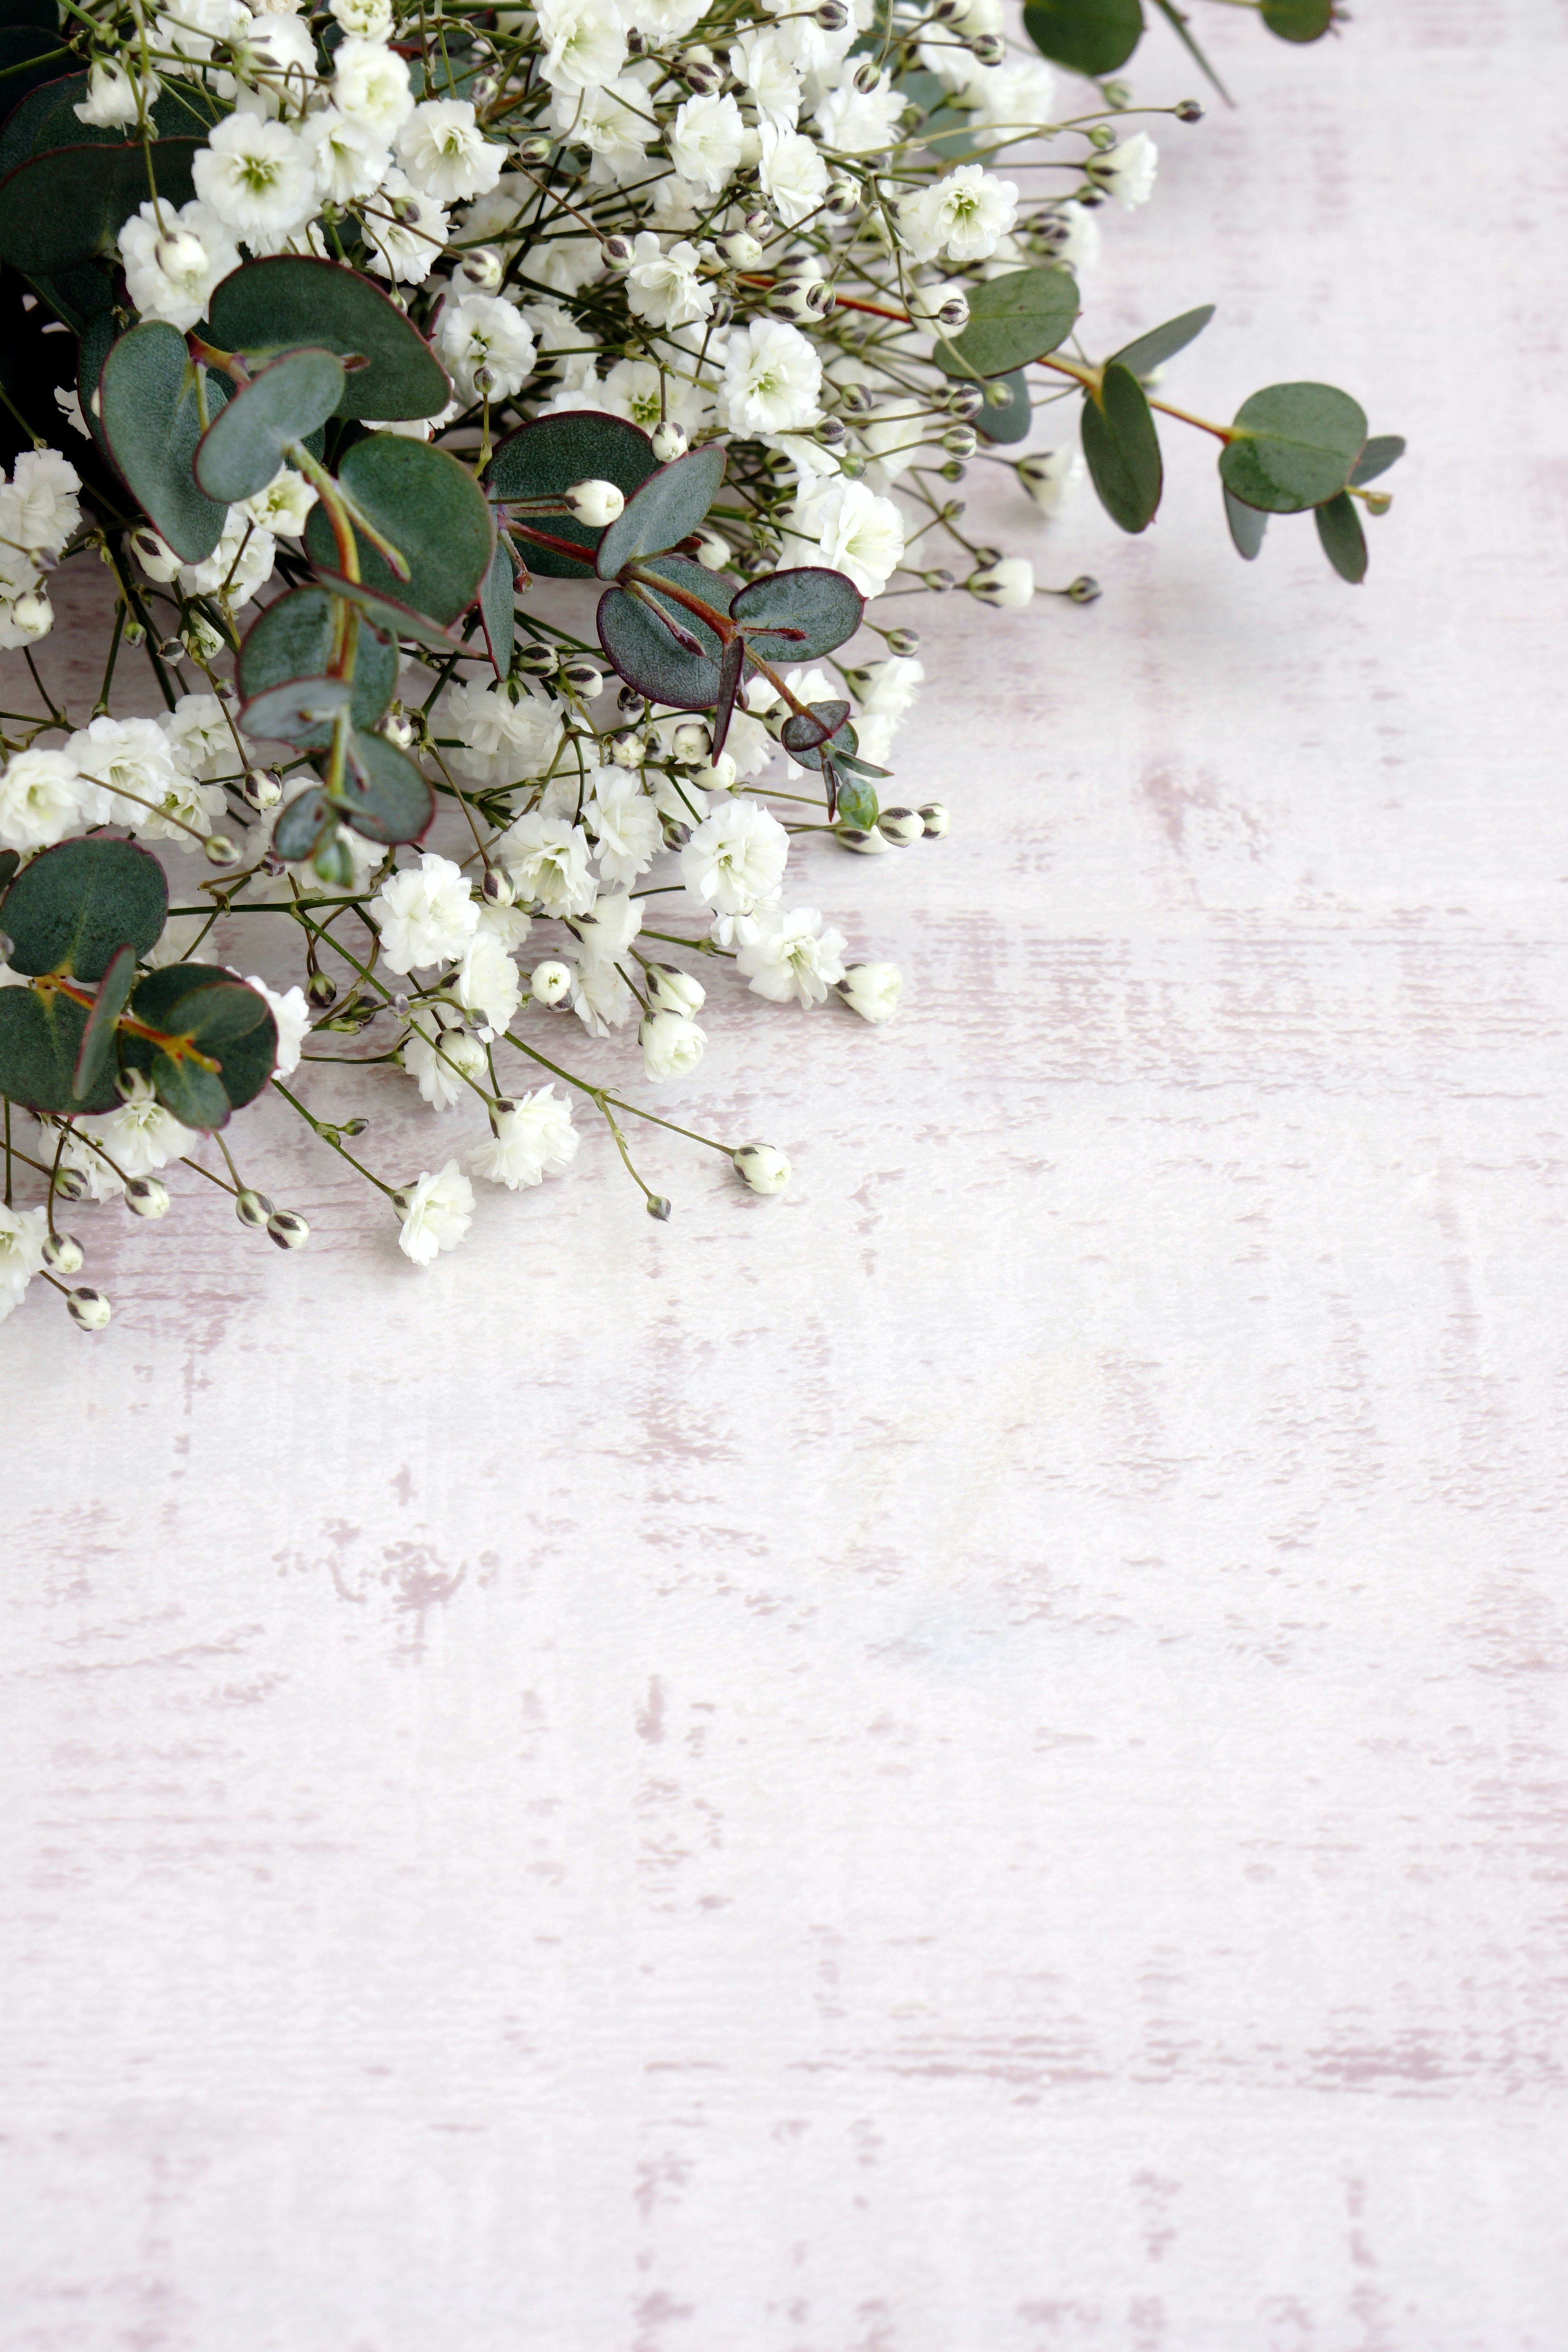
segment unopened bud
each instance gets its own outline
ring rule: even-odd
[[[698,542],[696,551],[698,562],[708,571],[723,570],[731,561],[731,551],[728,541],[717,531],[707,526],[701,526],[695,535]]]
[[[516,146],[515,152],[519,163],[527,167],[536,167],[549,162],[554,144],[548,137],[536,134],[521,140]]]
[[[947,405],[951,414],[960,420],[966,421],[973,419],[985,404],[985,396],[983,388],[977,385],[968,385],[954,391],[948,397]]]
[[[110,1320],[112,1312],[110,1302],[103,1294],[93,1288],[83,1286],[68,1292],[66,1299],[67,1308],[74,1322],[85,1331],[97,1332],[106,1328]]]
[[[813,13],[813,19],[819,27],[830,33],[843,31],[849,21],[847,10],[843,0],[820,0],[820,4]]]
[[[569,487],[563,494],[569,510],[576,520],[592,528],[604,528],[616,520],[624,510],[626,500],[622,490],[607,480],[588,478]]]
[[[954,457],[945,461],[938,470],[942,478],[952,484],[961,483],[966,477],[967,468],[963,462]]]
[[[922,583],[931,593],[942,594],[950,593],[955,584],[954,574],[946,567],[936,567],[921,574]]]
[[[513,654],[512,667],[521,674],[546,677],[554,674],[559,666],[559,656],[553,648],[545,644],[535,643],[521,645]]]
[[[1194,100],[1190,99],[1180,102],[1173,110],[1176,119],[1185,124],[1196,123],[1204,119],[1204,108]]]
[[[657,1222],[668,1222],[671,1214],[672,1203],[667,1196],[648,1195],[645,1203],[647,1213]]]
[[[173,635],[162,642],[158,646],[157,650],[161,658],[173,663],[183,661],[186,656],[186,648],[184,639],[177,635]]]
[[[711,58],[692,56],[677,58],[674,69],[696,93],[711,94],[721,87],[724,77],[722,68]]]
[[[310,1003],[319,1009],[327,1009],[337,1000],[338,985],[329,973],[317,968],[308,976],[306,992]]]
[[[967,459],[975,454],[978,437],[973,426],[966,423],[950,427],[942,436],[941,446],[955,458]]]
[[[690,825],[677,818],[666,814],[661,821],[662,842],[667,849],[677,850],[684,848],[690,840],[692,829]]]
[[[650,965],[646,973],[648,998],[657,1010],[667,1011],[691,1017],[702,1009],[706,1000],[706,991],[694,977],[671,965]]]
[[[869,830],[840,823],[834,826],[835,835],[842,847],[859,855],[878,855],[886,853],[891,845],[874,826]]]
[[[515,890],[510,877],[501,869],[492,866],[486,868],[481,886],[481,894],[487,904],[500,908],[510,908],[514,903]]]
[[[877,89],[881,79],[881,69],[876,61],[867,58],[857,68],[852,78],[852,86],[858,94],[867,95]]]
[[[716,250],[721,260],[732,268],[748,269],[755,267],[763,257],[763,247],[755,236],[745,230],[728,233],[716,240]]]
[[[418,730],[416,720],[405,710],[395,709],[387,713],[379,723],[379,731],[384,739],[399,750],[409,751],[417,739]]]
[[[168,1213],[171,1203],[167,1189],[159,1179],[149,1175],[131,1178],[124,1186],[124,1198],[127,1205],[137,1216],[149,1220],[158,1220]]]
[[[14,627],[30,643],[47,634],[52,626],[53,614],[49,598],[41,587],[32,587],[17,596],[10,608],[9,618]]]
[[[763,1197],[776,1195],[787,1186],[792,1172],[790,1160],[782,1151],[764,1144],[751,1143],[737,1148],[731,1154],[731,1165],[752,1192]]]
[[[894,845],[908,845],[921,837],[924,829],[922,821],[915,811],[906,807],[892,807],[880,810],[877,819],[877,827]]]
[[[472,380],[475,391],[486,399],[497,387],[499,380],[494,371],[487,364],[481,364],[474,370]]]
[[[767,210],[759,207],[747,214],[742,225],[751,236],[759,239],[765,239],[772,234],[775,226],[773,217]]]
[[[605,238],[602,247],[602,256],[605,268],[616,270],[622,270],[629,267],[634,256],[633,239],[624,235],[616,234]]]
[[[885,641],[890,654],[910,658],[918,653],[921,642],[919,633],[910,628],[897,628],[887,633]]]
[[[244,1189],[236,1195],[236,1214],[241,1223],[252,1230],[264,1229],[274,1212],[274,1205],[269,1197],[255,1190]]]
[[[206,268],[208,261],[207,251],[200,237],[186,228],[176,226],[158,239],[154,247],[154,262],[164,276],[173,278],[194,277]]]
[[[614,738],[610,744],[611,759],[616,765],[628,770],[639,768],[647,757],[649,748],[647,737],[635,730],[628,730]]]
[[[921,804],[918,812],[925,835],[930,838],[942,838],[948,833],[951,822],[950,814],[944,804],[935,802]]]
[[[275,1210],[267,1221],[266,1232],[278,1246],[286,1249],[301,1249],[309,1240],[310,1229],[307,1221],[296,1213],[286,1210]]]
[[[1098,599],[1102,593],[1100,583],[1091,575],[1085,574],[1078,577],[1070,583],[1066,593],[1068,599],[1078,604],[1088,604]]]
[[[74,1168],[63,1167],[57,1171],[53,1180],[52,1190],[56,1196],[70,1202],[78,1202],[85,1197],[89,1189],[87,1180],[81,1171]]]
[[[491,292],[500,285],[504,272],[504,265],[501,255],[493,247],[482,247],[464,255],[458,266],[457,277],[479,291]]]
[[[153,1097],[153,1089],[150,1080],[144,1072],[134,1068],[121,1068],[116,1074],[114,1079],[115,1088],[122,1101],[130,1105],[139,1105],[150,1102]]]
[[[710,759],[711,739],[709,729],[700,721],[687,720],[677,726],[670,739],[673,756],[679,762],[695,765],[704,764]]]
[[[79,1272],[84,1261],[84,1252],[79,1240],[69,1234],[49,1233],[43,1244],[42,1255],[45,1265],[57,1273],[69,1276]]]
[[[220,866],[235,864],[240,856],[239,848],[231,837],[220,833],[207,836],[204,844],[205,856],[209,863]]]
[[[868,459],[859,452],[851,448],[845,448],[839,456],[839,470],[845,478],[853,480],[861,478],[867,470]]]
[[[535,1001],[549,1006],[561,1004],[570,994],[573,975],[570,967],[556,959],[542,962],[534,968],[529,982],[529,992]]]
[[[689,446],[689,437],[684,428],[672,420],[664,420],[654,428],[651,436],[652,450],[657,463],[667,464],[684,454]]]
[[[961,330],[969,323],[970,307],[966,298],[959,293],[947,298],[935,313],[938,323],[945,329],[954,331]]]
[[[564,683],[585,700],[595,699],[604,689],[603,675],[594,663],[576,657],[562,666],[560,674]]]
[[[999,34],[988,33],[974,37],[967,45],[977,63],[986,67],[1000,66],[1005,59],[1006,50],[1005,39]]]
[[[1394,501],[1394,494],[1386,492],[1368,492],[1364,495],[1363,503],[1368,515],[1381,516],[1388,512]]]
[[[858,209],[861,202],[860,189],[853,180],[842,177],[830,182],[823,200],[823,210],[835,217],[847,218]]]
[[[820,444],[826,447],[834,448],[845,442],[847,436],[847,428],[841,417],[830,416],[824,418],[816,429],[816,436]]]

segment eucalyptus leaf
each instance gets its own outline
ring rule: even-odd
[[[149,145],[83,143],[47,150],[18,166],[0,184],[0,259],[30,277],[66,271],[107,251],[125,220],[149,198],[149,173],[161,198],[176,208],[193,199],[192,163],[202,143],[195,139],[150,142]]]
[[[432,787],[413,760],[380,734],[357,730],[350,739],[348,757],[350,774],[342,795],[331,803],[343,821],[364,837],[384,845],[418,841],[427,830],[436,811]]]
[[[857,734],[849,720],[849,703],[836,699],[808,704],[806,713],[794,712],[784,720],[779,738],[784,748],[797,764],[814,771],[821,771],[826,751],[843,751],[852,755],[858,749]]]
[[[979,437],[994,445],[1012,445],[1027,437],[1033,425],[1033,410],[1026,377],[1021,370],[1008,375],[990,380],[987,385],[987,403],[972,420]],[[1008,394],[1005,404],[994,407],[990,404],[990,395],[1000,389]]]
[[[1080,310],[1078,284],[1066,270],[1051,267],[1010,271],[968,289],[969,322],[959,333],[935,342],[932,356],[947,373],[978,380],[1006,375],[1056,350],[1068,334]]]
[[[1405,453],[1407,445],[1402,436],[1381,436],[1368,439],[1348,478],[1352,487],[1362,487],[1388,470]]]
[[[627,563],[643,557],[668,552],[698,530],[725,475],[725,452],[714,444],[691,450],[652,473],[627,501],[622,514],[605,530],[596,550],[595,569],[600,579],[615,579]]]
[[[1355,501],[1345,491],[1314,509],[1314,518],[1321,545],[1336,572],[1351,584],[1359,584],[1365,575],[1368,561],[1366,544]]]
[[[722,687],[721,640],[710,627],[676,601],[659,596],[656,581],[639,581],[637,594],[625,588],[611,588],[600,601],[597,617],[600,644],[619,676],[651,700],[679,709],[704,710],[716,708]],[[684,589],[715,610],[724,610],[732,591],[729,584],[689,558],[668,556],[649,559],[646,570]],[[660,611],[701,650],[696,654],[682,646],[659,615]]]
[[[1110,518],[1124,530],[1134,535],[1148,528],[1158,508],[1163,491],[1163,464],[1159,443],[1147,399],[1133,374],[1114,361],[1103,370],[1099,399],[1089,394],[1084,399],[1081,430],[1083,451],[1093,485]]]
[[[445,655],[461,650],[460,643],[434,621],[379,590],[349,579],[319,562],[317,568],[320,583],[333,595],[357,606],[374,626],[395,639],[410,638]]]
[[[145,321],[117,340],[104,361],[100,380],[102,424],[111,457],[127,486],[171,549],[187,563],[200,563],[214,551],[226,520],[227,507],[208,499],[195,484],[191,463],[205,427],[197,401],[196,369],[189,360],[184,336],[164,321]]]
[[[319,786],[311,786],[287,804],[279,813],[274,824],[271,846],[276,856],[289,863],[308,859],[323,827],[337,821],[330,807],[324,791]]]
[[[1025,29],[1043,55],[1073,71],[1096,79],[1117,71],[1136,47],[1145,26],[1140,0],[1029,0],[1024,10]]]
[[[734,596],[730,607],[733,619],[744,626],[748,646],[770,659],[809,661],[829,654],[854,635],[864,617],[864,600],[847,576],[834,570],[813,566],[780,572],[752,581]]]
[[[58,992],[13,987],[0,990],[0,1094],[34,1111],[68,1115],[114,1108],[119,1099],[110,1080],[105,1077],[84,1101],[73,1093],[74,1079],[89,1017],[87,1010]]]
[[[837,820],[863,831],[869,832],[875,825],[879,810],[879,798],[874,786],[858,775],[847,775],[841,772],[837,777],[836,813]]]
[[[246,703],[289,681],[324,677],[334,650],[336,603],[327,590],[311,585],[289,591],[268,606],[252,625],[240,646],[236,682]],[[359,618],[351,709],[355,727],[371,728],[384,711],[395,692],[398,665],[396,646],[363,614]],[[324,749],[331,741],[331,724],[288,738],[308,750]]]
[[[1321,38],[1331,28],[1334,16],[1334,0],[1261,0],[1260,14],[1267,28],[1277,37],[1292,43],[1308,44]]]
[[[1215,306],[1211,304],[1189,311],[1139,337],[1112,355],[1113,361],[1136,377],[1147,376],[1197,338],[1215,315]]]
[[[85,1025],[73,1077],[72,1097],[80,1105],[102,1092],[104,1079],[112,1077],[116,1023],[135,983],[137,961],[136,949],[129,942],[123,944],[111,959],[100,982],[96,1002]]]
[[[510,546],[504,535],[498,535],[496,549],[480,592],[480,607],[483,628],[491,660],[499,677],[505,677],[509,672],[515,644],[514,579],[513,561]]]
[[[348,680],[325,675],[293,678],[267,688],[244,704],[238,718],[246,734],[266,740],[300,742],[308,737],[315,740],[324,730],[329,732],[337,711],[350,702],[353,689]]]
[[[342,416],[393,421],[435,415],[452,399],[451,383],[429,345],[402,310],[365,276],[340,263],[310,256],[278,255],[243,265],[216,288],[208,310],[214,341],[225,349],[249,352],[311,346],[367,362],[347,373],[335,413]]]
[[[41,852],[15,877],[0,904],[0,924],[13,940],[8,961],[12,969],[29,977],[60,971],[84,982],[98,982],[122,944],[128,941],[143,957],[162,935],[167,914],[167,885],[159,861],[137,844],[102,837],[84,837],[66,841]]]
[[[232,394],[197,446],[193,467],[197,486],[210,499],[225,505],[254,497],[268,487],[281,469],[289,445],[304,440],[334,413],[345,378],[342,360],[328,351],[306,348],[288,352],[264,365]]]
[[[62,63],[70,63],[70,52],[61,46],[57,34],[36,25],[12,23],[0,27],[0,105],[19,103],[31,90],[47,86],[58,76]]]
[[[1223,488],[1226,514],[1232,541],[1239,554],[1247,561],[1253,562],[1260,552],[1268,525],[1268,517],[1265,511],[1247,506],[1236,499],[1227,488]]]
[[[521,426],[499,444],[483,478],[492,499],[501,501],[555,497],[584,479],[606,479],[629,496],[658,469],[648,436],[628,421],[599,411],[575,410],[548,414]],[[581,563],[551,549],[526,544],[530,571],[549,577],[594,577],[593,553],[603,533],[567,516],[549,516],[539,523],[553,538],[583,546],[585,554]]]
[[[746,647],[743,640],[737,636],[725,645],[721,657],[719,690],[715,705],[712,740],[712,757],[715,762],[724,751],[737,698],[743,678],[746,657]]]
[[[1344,488],[1366,439],[1366,417],[1358,404],[1335,387],[1311,383],[1269,386],[1245,401],[1233,424],[1234,437],[1221,454],[1218,466],[1225,484],[1243,502],[1273,512],[1299,512],[1320,505]]]
[[[409,578],[400,582],[380,553],[357,533],[361,577],[366,586],[446,625],[471,606],[489,569],[496,544],[492,513],[473,475],[456,457],[420,440],[378,433],[353,444],[341,462],[337,474],[342,488],[409,564]],[[337,568],[336,545],[326,511],[320,502],[310,509],[304,534],[306,549],[320,572]]]
[[[160,1102],[184,1124],[205,1130],[223,1127],[232,1110],[250,1102],[267,1082],[277,1057],[278,1034],[272,1012],[258,992],[212,965],[192,963],[166,966],[145,976],[131,997],[131,1011],[139,1022],[161,1033],[164,1043],[121,1032],[121,1061],[148,1076]]]

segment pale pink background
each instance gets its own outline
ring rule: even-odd
[[[313,1221],[303,1257],[248,1239],[195,1177],[157,1230],[103,1209],[89,1230],[117,1321],[90,1345],[36,1299],[0,1333],[6,1480],[0,2346],[26,2352],[1549,2352],[1568,2341],[1564,1235],[1563,13],[1549,0],[1418,0],[1296,54],[1217,7],[1200,16],[1245,105],[1185,134],[1168,124],[1156,205],[1110,233],[1089,316],[1099,346],[1207,297],[1222,315],[1172,377],[1172,396],[1222,412],[1265,381],[1327,374],[1414,444],[1362,592],[1329,578],[1306,524],[1279,529],[1253,572],[1227,552],[1206,445],[1171,428],[1169,508],[1145,542],[1121,542],[1087,499],[1048,537],[1009,508],[1005,536],[1057,579],[1102,572],[1105,602],[1000,621],[956,601],[926,615],[932,690],[900,780],[954,806],[952,838],[873,864],[809,853],[806,893],[909,973],[907,1009],[889,1033],[724,998],[704,1071],[669,1098],[699,1122],[784,1143],[797,1181],[767,1206],[679,1145],[645,1150],[677,1213],[656,1229],[597,1136],[565,1182],[490,1197],[462,1255],[416,1275],[365,1192],[268,1109],[242,1128],[260,1181]],[[366,1144],[398,1176],[454,1148],[385,1076]],[[1176,98],[1194,79],[1156,34],[1139,84]]]

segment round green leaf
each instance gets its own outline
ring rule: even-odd
[[[853,756],[858,747],[856,732],[849,719],[850,705],[842,699],[812,703],[806,707],[810,715],[793,711],[784,721],[779,737],[784,749],[797,764],[814,771],[822,770],[825,753],[841,751]]]
[[[87,1020],[73,1077],[73,1099],[83,1104],[100,1092],[106,1076],[111,1078],[116,1024],[135,982],[137,961],[136,950],[128,942],[119,949],[110,963],[100,984],[96,1003]]]
[[[1320,505],[1344,488],[1366,439],[1366,416],[1355,401],[1332,386],[1308,383],[1270,386],[1251,396],[1237,414],[1234,428],[1237,436],[1222,452],[1218,466],[1226,487],[1242,502],[1273,512],[1299,512]]]
[[[807,661],[827,655],[847,641],[862,624],[865,600],[843,574],[824,567],[800,567],[755,579],[734,596],[730,607],[732,617],[744,625],[748,645],[770,660]]]
[[[1141,0],[1029,0],[1023,12],[1026,30],[1042,54],[1069,69],[1093,79],[1111,74],[1130,58],[1144,29]]]
[[[1406,444],[1402,436],[1380,436],[1369,439],[1351,472],[1350,485],[1361,487],[1382,475],[1405,454]]]
[[[1022,370],[988,382],[987,394],[1002,389],[1009,395],[1005,403],[994,408],[988,402],[971,421],[982,439],[996,445],[1009,445],[1026,439],[1033,425],[1033,410],[1026,378]]]
[[[342,362],[334,354],[320,349],[302,349],[286,353],[267,364],[233,394],[196,447],[194,463],[195,482],[207,497],[224,505],[253,497],[268,487],[280,470],[287,447],[313,432],[334,413],[344,380]]]
[[[99,982],[122,943],[129,941],[139,957],[147,954],[163,932],[167,912],[167,885],[159,861],[139,845],[100,836],[69,840],[42,852],[19,873],[0,902],[0,925],[12,938],[11,968],[29,976],[63,971],[80,981]]]
[[[1147,376],[1194,341],[1201,333],[1215,315],[1215,306],[1209,303],[1170,320],[1133,341],[1112,355],[1115,362],[1138,378]]]
[[[630,561],[671,551],[700,526],[722,480],[725,468],[725,451],[714,444],[689,451],[652,473],[627,502],[620,517],[605,530],[596,551],[595,568],[599,578],[614,580]]]
[[[348,758],[349,773],[342,794],[331,803],[343,822],[364,837],[384,845],[418,841],[428,828],[436,808],[431,786],[414,761],[378,733],[361,731],[351,737]]]
[[[858,776],[841,776],[838,780],[836,814],[838,821],[864,831],[869,831],[875,824],[879,810],[879,798],[874,786]]]
[[[497,675],[502,677],[508,676],[515,644],[514,572],[510,542],[500,535],[480,593],[481,617],[485,637]]]
[[[135,327],[111,347],[103,363],[100,383],[102,422],[111,457],[132,494],[173,551],[189,564],[203,562],[216,548],[226,518],[227,508],[208,499],[195,484],[191,462],[205,428],[196,399],[196,369],[189,361],[184,338],[168,323],[149,320]],[[209,393],[218,380],[208,375]],[[217,402],[210,397],[208,415]]]
[[[346,374],[336,411],[339,415],[390,421],[425,417],[444,409],[453,394],[450,381],[424,338],[403,312],[364,276],[336,262],[308,256],[279,255],[244,265],[216,288],[208,310],[214,341],[225,349],[250,352],[310,345],[367,362]]]
[[[336,712],[350,702],[353,689],[347,681],[331,675],[291,679],[268,688],[244,705],[239,715],[244,732],[261,740],[297,742],[330,732]]]
[[[307,586],[286,593],[259,614],[241,644],[236,678],[246,703],[292,680],[319,679],[326,677],[333,646],[335,605],[331,595],[321,587]],[[359,622],[351,709],[355,727],[371,728],[386,709],[395,690],[398,659],[395,645],[363,615]],[[329,745],[332,730],[329,724],[286,738],[310,751]]]
[[[278,858],[295,863],[309,857],[324,825],[336,822],[329,806],[324,790],[313,785],[287,804],[275,820],[271,846]]]
[[[1262,547],[1268,519],[1264,511],[1241,504],[1227,488],[1223,490],[1226,519],[1233,542],[1238,553],[1247,562],[1255,561]]]
[[[657,468],[648,436],[628,421],[595,410],[555,412],[525,424],[497,446],[484,478],[491,497],[500,501],[556,496],[585,478],[608,480],[626,494],[636,491]],[[566,516],[551,516],[541,523],[552,537],[580,545],[586,551],[583,563],[525,541],[528,568],[542,576],[592,577],[594,572],[593,553],[602,533]]]
[[[342,488],[408,562],[411,576],[400,582],[380,553],[360,537],[358,560],[364,585],[446,625],[470,607],[489,567],[496,542],[491,511],[473,475],[456,457],[422,441],[388,434],[368,436],[350,448],[338,469]],[[305,547],[319,571],[337,569],[336,548],[327,514],[319,501],[307,519]]]
[[[597,616],[600,643],[619,677],[650,699],[683,710],[710,709],[718,702],[721,685],[721,641],[707,625],[674,600],[659,596],[656,584],[643,582],[637,594],[614,587],[600,601]],[[729,585],[689,558],[668,556],[650,560],[648,570],[683,588],[715,609],[723,609],[731,592]],[[667,612],[672,624],[701,649],[696,653],[682,646],[658,614]]]
[[[1054,352],[1070,331],[1081,308],[1076,282],[1067,271],[1051,267],[1011,271],[969,289],[970,322],[950,341],[937,340],[931,356],[947,373],[976,380],[1005,375]]]
[[[0,185],[0,260],[29,276],[65,271],[107,250],[125,220],[148,199],[150,167],[160,197],[177,208],[193,198],[192,162],[201,144],[195,138],[153,142],[145,151],[141,145],[84,143],[49,150],[19,165]]]
[[[84,1100],[74,1096],[74,1079],[89,1017],[86,1009],[54,991],[43,992],[16,987],[0,990],[0,1095],[36,1111],[69,1115],[114,1108],[120,1100],[106,1075]]]
[[[268,1081],[277,1056],[278,1034],[271,1010],[258,992],[213,965],[178,963],[146,975],[131,998],[131,1011],[140,1022],[163,1033],[169,1045],[121,1032],[121,1061],[148,1075],[160,1101],[185,1125],[208,1129],[225,1125],[231,1110],[249,1102]]]
[[[319,580],[331,594],[356,605],[376,629],[396,639],[409,638],[447,655],[460,649],[460,644],[433,621],[380,591],[353,581],[324,564],[317,563]]]
[[[1159,442],[1146,397],[1133,374],[1113,362],[1103,370],[1099,401],[1090,394],[1084,400],[1081,431],[1084,456],[1097,493],[1114,521],[1126,532],[1137,535],[1149,526],[1159,505],[1163,488],[1163,464]]]
[[[1355,503],[1346,491],[1341,493],[1314,510],[1314,518],[1321,545],[1336,572],[1352,584],[1358,584],[1364,578],[1368,561],[1364,535]]]
[[[31,90],[47,86],[58,77],[61,62],[69,62],[69,52],[62,47],[57,33],[36,25],[13,22],[0,27],[0,90],[5,93],[0,104],[17,104]]]
[[[1334,16],[1334,0],[1261,0],[1262,19],[1268,29],[1279,37],[1296,44],[1311,43],[1323,37],[1331,28]]]

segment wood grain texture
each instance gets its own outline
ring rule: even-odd
[[[909,973],[907,1010],[887,1033],[723,997],[706,1066],[670,1102],[795,1155],[792,1192],[761,1204],[679,1145],[645,1152],[677,1213],[655,1228],[597,1137],[563,1184],[487,1201],[466,1250],[419,1276],[347,1178],[258,1112],[258,1181],[313,1220],[302,1258],[248,1241],[194,1177],[162,1228],[97,1212],[91,1243],[118,1320],[92,1345],[33,1303],[0,1334],[6,1481],[0,2347],[27,2352],[1559,2352],[1567,2326],[1568,1723],[1564,1605],[1564,952],[1562,13],[1546,0],[1422,0],[1299,55],[1219,9],[1202,26],[1243,107],[1163,134],[1161,191],[1136,225],[1112,221],[1089,314],[1105,344],[1206,298],[1221,316],[1172,374],[1173,397],[1224,414],[1263,382],[1327,375],[1414,445],[1362,592],[1330,578],[1307,524],[1277,529],[1254,572],[1229,555],[1206,449],[1172,434],[1168,514],[1132,546],[1082,504],[1044,540],[1009,507],[986,530],[1057,577],[1100,572],[1105,602],[1002,621],[952,599],[922,622],[936,676],[900,782],[952,803],[952,838],[873,863],[808,853],[809,896]],[[377,1160],[431,1165],[430,1125],[390,1074],[371,1086]],[[1190,71],[1153,36],[1140,88],[1179,98]]]

